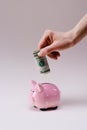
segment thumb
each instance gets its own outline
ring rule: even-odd
[[[52,44],[41,49],[39,53],[38,52],[38,56],[42,56],[41,57],[51,53],[52,52],[56,50],[57,50],[56,44],[52,43],[54,44]]]

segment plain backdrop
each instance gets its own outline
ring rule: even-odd
[[[73,28],[79,21],[87,12],[87,0],[28,0],[0,0],[0,130],[48,130],[46,129],[53,130],[87,130],[87,36],[78,44],[72,48],[65,50],[61,52],[61,57],[56,61],[48,58],[48,60],[51,71],[49,74],[40,74],[38,69],[33,58],[32,52],[37,49],[38,44],[41,37],[46,29],[51,29],[57,31],[67,31]],[[33,109],[30,103],[29,98],[29,94],[31,87],[29,81],[32,79],[38,82],[50,82],[56,84],[59,88],[61,92],[61,100],[59,108],[57,110],[44,112],[37,110]]]

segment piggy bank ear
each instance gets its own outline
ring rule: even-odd
[[[36,87],[38,91],[38,92],[42,92],[42,86],[41,85],[37,83],[36,86]]]
[[[33,87],[36,86],[37,83],[33,80],[30,81],[30,82]]]

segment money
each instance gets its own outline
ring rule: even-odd
[[[33,55],[37,64],[39,68],[40,73],[45,73],[50,72],[50,70],[46,56],[40,57],[38,56],[39,50],[35,50],[33,53]]]

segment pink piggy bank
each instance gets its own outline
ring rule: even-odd
[[[40,110],[44,110],[55,109],[58,107],[60,99],[60,92],[57,86],[53,84],[49,83],[36,83],[35,81],[31,80],[32,88],[30,95],[31,102],[33,106],[40,109]]]

